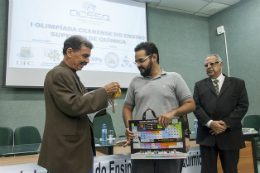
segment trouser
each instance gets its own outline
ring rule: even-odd
[[[216,144],[214,147],[211,147],[200,145],[201,161],[201,173],[217,173],[217,163],[218,153],[219,155],[222,167],[224,173],[237,173],[237,167],[239,159],[239,150],[220,150]]]
[[[91,151],[92,155],[92,170],[89,172],[86,173],[93,173],[94,160],[93,151],[91,148],[92,153]],[[55,173],[53,172],[49,172],[48,170],[48,173]]]
[[[132,162],[132,173],[181,173],[184,159],[133,159]]]

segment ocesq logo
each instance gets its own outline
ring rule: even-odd
[[[70,15],[74,17],[85,18],[97,20],[108,21],[110,21],[109,15],[101,14],[96,12],[96,10],[97,6],[91,3],[85,2],[83,4],[83,9],[85,10],[73,10],[75,9],[70,10]]]

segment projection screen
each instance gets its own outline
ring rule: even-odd
[[[141,42],[147,41],[147,27],[146,4],[127,0],[89,0],[85,1],[79,0],[9,0],[7,46],[5,87],[43,87],[45,76],[47,72],[63,60],[62,50],[65,39],[73,35],[80,35],[86,38],[92,42],[94,46],[91,52],[90,63],[77,73],[85,86],[94,88],[101,87],[113,81],[119,82],[122,88],[127,88],[133,77],[141,74],[134,63],[134,47]]]

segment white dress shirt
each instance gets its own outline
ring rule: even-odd
[[[223,85],[225,78],[225,76],[221,73],[219,77],[217,78],[218,80],[219,89],[219,93],[220,93],[222,85]],[[210,120],[204,125],[210,128],[210,125],[213,120]],[[216,79],[211,79],[213,83]]]

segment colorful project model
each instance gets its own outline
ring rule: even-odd
[[[183,119],[171,119],[168,126],[164,128],[163,126],[159,125],[159,123],[157,119],[153,120],[133,120],[129,121],[129,126],[131,131],[134,132],[136,137],[132,140],[131,147],[131,152],[132,154],[137,153],[149,153],[153,152],[154,154],[158,154],[158,152],[163,153],[170,153],[174,150],[172,149],[177,149],[178,151],[185,152],[185,142],[183,126],[182,125]]]

